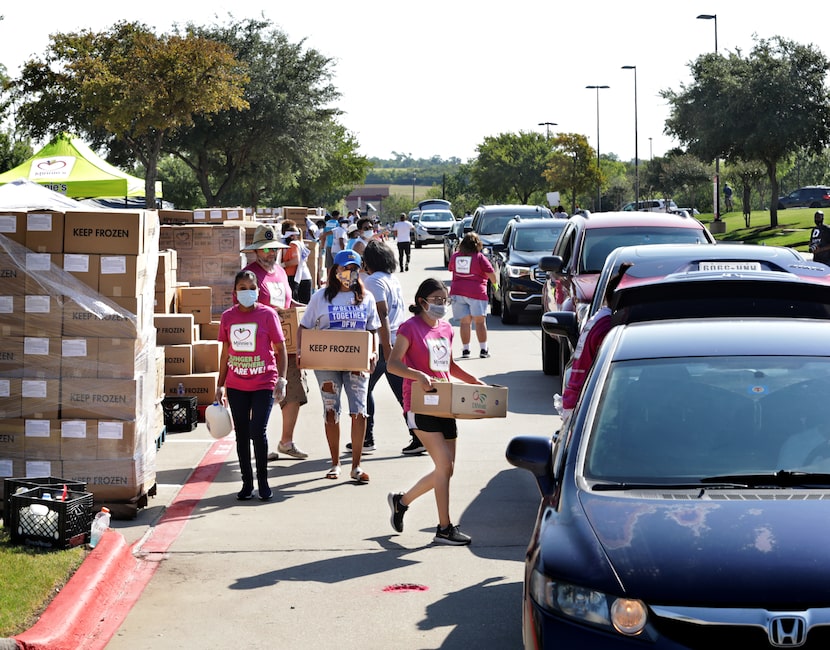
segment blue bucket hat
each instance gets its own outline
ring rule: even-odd
[[[359,266],[362,264],[362,259],[360,255],[352,250],[342,250],[335,255],[333,261],[335,265],[343,267],[352,264]]]

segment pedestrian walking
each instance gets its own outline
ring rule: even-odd
[[[319,387],[324,409],[325,432],[331,456],[331,466],[325,478],[336,479],[340,477],[340,429],[341,391],[345,391],[348,402],[351,422],[352,463],[350,477],[358,483],[369,483],[369,476],[360,465],[366,429],[367,411],[367,398],[369,378],[378,357],[377,337],[375,333],[380,327],[375,300],[359,278],[359,272],[362,262],[361,256],[354,252],[346,250],[337,254],[328,275],[326,286],[313,294],[302,318],[298,332],[298,362],[302,368],[302,359],[300,353],[303,330],[312,329],[335,330],[366,330],[372,332],[373,350],[370,372],[356,372],[332,370],[314,370]]]
[[[429,390],[436,381],[449,381],[452,376],[472,385],[483,383],[455,363],[452,357],[453,328],[445,319],[449,297],[446,287],[440,280],[429,278],[421,283],[416,292],[414,304],[408,308],[414,315],[400,325],[388,365],[389,371],[404,378],[403,394],[408,423],[423,443],[434,465],[432,471],[420,478],[408,491],[388,494],[388,501],[391,511],[391,525],[396,532],[403,532],[403,518],[414,500],[432,490],[435,497],[438,514],[438,524],[434,538],[435,543],[454,545],[467,545],[472,539],[453,524],[450,515],[450,483],[456,459],[457,426],[455,419],[412,413],[412,386],[416,381],[425,390]]]
[[[283,240],[288,248],[282,251],[281,264],[286,273],[292,293],[299,303],[306,304],[310,298],[312,287],[312,276],[307,264],[310,251],[303,242],[302,235],[296,223],[289,219],[281,223]]]
[[[743,189],[743,197],[742,204],[743,214],[745,221],[745,225],[748,229],[750,227],[751,213],[751,193],[750,186],[748,182],[744,182]]]
[[[401,272],[408,271],[410,262],[411,252],[412,232],[415,230],[413,224],[409,221],[406,213],[401,213],[398,221],[392,227],[397,244],[400,269]]]
[[[464,236],[456,252],[451,255],[448,268],[452,274],[451,292],[453,316],[460,321],[460,335],[462,343],[462,358],[470,358],[471,325],[475,326],[476,335],[480,348],[480,358],[486,358],[490,356],[487,340],[486,314],[488,303],[487,282],[492,282],[494,292],[498,289],[498,280],[491,263],[481,251],[483,247],[480,239],[476,233],[468,232]]]
[[[261,224],[256,227],[252,243],[243,250],[253,250],[257,258],[244,268],[254,273],[258,282],[258,302],[270,307],[278,311],[301,305],[293,299],[293,295],[285,270],[277,263],[278,253],[287,249],[287,245],[281,242],[275,226],[270,224]],[[284,398],[279,401],[282,418],[281,437],[276,451],[268,453],[268,460],[277,460],[280,453],[299,459],[306,459],[309,455],[296,446],[293,439],[300,408],[308,401],[308,389],[305,373],[298,368],[296,354],[289,354],[287,361],[287,374],[288,386]]]
[[[724,195],[725,206],[726,212],[731,212],[733,208],[733,190],[728,183],[724,183],[723,193]]]
[[[814,213],[815,226],[812,230],[810,240],[809,249],[813,254],[813,260],[825,264],[830,264],[830,228],[824,222],[824,215],[823,211],[819,210]]]
[[[338,228],[340,221],[340,214],[338,210],[332,210],[330,217],[325,222],[324,227],[320,233],[320,237],[321,245],[324,249],[324,263],[326,270],[330,269],[333,263],[333,256],[332,249],[334,241],[334,230]]]
[[[243,270],[235,275],[233,293],[238,303],[223,312],[220,322],[218,339],[222,344],[222,349],[215,401],[229,406],[236,431],[236,447],[243,487],[237,494],[238,501],[252,499],[254,488],[254,473],[251,461],[251,445],[254,451],[258,496],[261,501],[271,500],[273,494],[268,481],[268,458],[267,423],[274,401],[284,400],[287,384],[286,378],[287,356],[282,328],[274,310],[257,302],[259,290],[257,277],[252,271]]]

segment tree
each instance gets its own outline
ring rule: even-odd
[[[54,34],[43,60],[32,59],[25,64],[14,94],[21,102],[17,115],[18,122],[36,139],[68,130],[87,136],[96,144],[114,141],[115,146],[123,147],[145,166],[145,199],[147,207],[154,207],[158,161],[165,141],[180,129],[193,123],[194,116],[210,114],[227,109],[243,110],[248,107],[241,94],[248,78],[228,47],[215,41],[190,35],[156,35],[144,24],[121,21],[106,32],[97,33],[87,30],[76,33]]]
[[[560,133],[551,139],[552,154],[549,158],[547,166],[543,174],[550,187],[561,190],[564,194],[570,198],[571,213],[575,213],[578,203],[578,197],[587,193],[597,186],[599,178],[595,152],[589,145],[586,137],[582,134],[570,133]]]
[[[247,194],[247,205],[257,206],[262,197],[280,194],[298,188],[298,179],[313,179],[325,157],[345,144],[349,151],[350,165],[358,159],[354,137],[346,137],[335,120],[340,111],[330,106],[340,95],[330,82],[332,61],[313,49],[304,49],[304,42],[293,43],[268,20],[246,20],[204,27],[188,26],[190,33],[225,44],[247,68],[250,79],[243,96],[250,110],[242,111],[232,107],[213,115],[197,117],[191,127],[181,131],[169,150],[194,170],[208,206],[221,205],[231,196]]]
[[[494,137],[489,135],[477,148],[478,156],[471,169],[471,180],[484,200],[494,202],[516,202],[525,204],[534,192],[545,189],[546,182],[543,176],[550,152],[551,140],[540,134],[532,132],[521,132],[517,134],[504,133]]]
[[[770,224],[777,227],[778,165],[801,149],[819,153],[830,140],[830,95],[824,84],[828,69],[828,60],[815,46],[800,45],[780,37],[757,41],[749,56],[744,58],[739,50],[725,57],[717,54],[703,55],[690,65],[694,82],[689,86],[681,85],[681,91],[664,90],[660,92],[672,108],[664,131],[688,146],[689,152],[705,160],[723,158],[729,161],[756,161],[764,164],[771,187]]]

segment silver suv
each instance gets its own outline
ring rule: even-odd
[[[418,203],[419,210],[417,220],[412,218],[415,226],[414,235],[414,242],[415,248],[419,248],[428,243],[443,243],[445,235],[449,233],[456,220],[450,208],[450,202],[442,199],[427,199]]]
[[[652,200],[643,200],[639,201],[636,208],[634,202],[626,204],[621,210],[625,212],[631,211],[650,212],[660,212],[664,213],[673,212],[679,208],[673,200],[659,199],[654,199]]]

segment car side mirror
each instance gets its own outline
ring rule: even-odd
[[[556,483],[553,473],[552,438],[524,435],[515,437],[509,442],[506,452],[506,458],[510,464],[516,467],[530,471],[536,479],[538,486],[543,497],[548,497],[554,494],[556,487]]]
[[[498,242],[500,243],[493,243],[492,248],[493,252],[504,252],[507,248],[507,247],[504,243]]]
[[[448,240],[453,241],[454,241],[458,239],[458,236],[454,233],[451,232],[446,235],[445,235]]]
[[[550,256],[542,256],[537,266],[542,270],[553,273],[561,273],[564,262],[561,256],[550,255]]]
[[[555,311],[542,314],[541,325],[544,332],[549,335],[558,338],[567,338],[573,348],[575,348],[578,338],[578,334],[577,313],[569,311]]]

